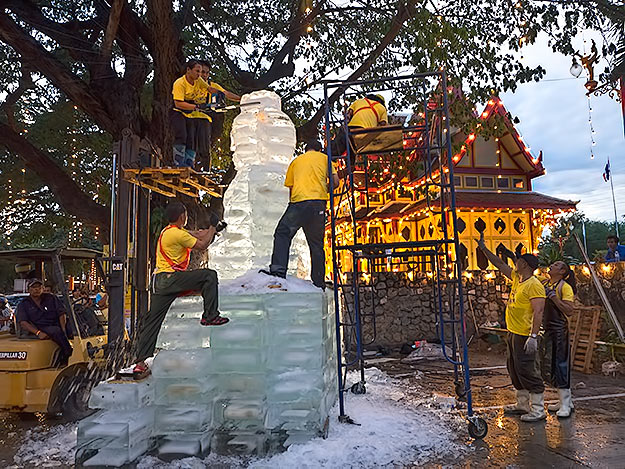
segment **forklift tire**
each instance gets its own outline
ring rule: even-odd
[[[93,384],[89,379],[79,374],[69,379],[68,383],[64,386],[65,398],[61,404],[61,412],[64,420],[70,421],[74,421],[82,419],[95,412],[89,408],[88,403]]]

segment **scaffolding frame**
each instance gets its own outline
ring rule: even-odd
[[[338,165],[343,173],[342,183],[335,187],[330,177],[330,218],[329,222],[334,289],[339,399],[339,422],[355,423],[345,412],[346,377],[348,368],[358,367],[361,380],[350,387],[354,394],[366,393],[364,347],[376,341],[375,287],[360,280],[362,275],[372,275],[386,260],[386,265],[420,264],[430,269],[435,299],[439,337],[444,358],[453,365],[455,389],[458,396],[466,401],[469,434],[475,438],[483,438],[487,432],[487,422],[474,414],[473,409],[464,309],[461,262],[459,256],[451,256],[459,251],[447,82],[444,71],[356,81],[324,80],[325,134],[329,175]],[[418,158],[421,170],[417,177],[423,181],[425,205],[432,213],[440,216],[440,237],[431,240],[370,243],[365,239],[368,233],[359,236],[358,224],[363,218],[356,207],[364,201],[364,217],[372,214],[370,200],[375,183],[371,179],[371,160],[381,162],[386,155],[398,155],[403,162],[405,158]],[[348,103],[367,94],[392,92],[394,99],[411,98],[421,112],[411,115],[421,117],[417,121],[368,129],[349,129],[346,114]],[[341,155],[333,154],[332,129],[337,126],[345,135],[346,151]],[[354,137],[373,133],[373,138],[361,138],[369,143],[379,138],[388,143],[369,150],[366,144],[358,149]],[[343,222],[351,223],[353,236],[349,239],[337,237],[337,225]],[[367,341],[363,336],[363,319],[369,317],[373,336]],[[365,311],[361,299],[366,293],[371,295],[371,311]],[[342,265],[338,255],[345,253],[351,256],[351,266]],[[362,174],[361,184],[355,184],[355,170]],[[394,141],[399,134],[402,142]]]

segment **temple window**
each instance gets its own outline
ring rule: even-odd
[[[524,179],[520,178],[513,178],[513,185],[515,189],[524,189],[525,187],[525,183]]]
[[[484,188],[493,188],[494,186],[494,181],[493,177],[481,177],[481,187]]]
[[[464,178],[464,182],[466,187],[478,187],[478,178],[474,176],[465,176]]]
[[[505,177],[501,177],[497,179],[497,187],[500,189],[508,189],[510,186],[510,182],[509,178]]]
[[[459,187],[462,185],[461,181],[461,177],[459,176],[454,176],[454,186]]]

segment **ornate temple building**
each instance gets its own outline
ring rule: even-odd
[[[453,157],[459,246],[459,255],[466,270],[493,268],[485,257],[476,247],[476,239],[484,232],[487,246],[505,259],[505,252],[536,252],[544,228],[553,223],[558,215],[575,210],[577,202],[560,199],[533,191],[532,184],[534,179],[545,174],[541,153],[538,157],[532,156],[530,149],[516,130],[501,100],[493,97],[479,117],[485,122],[493,118],[506,129],[497,131],[498,137],[485,138],[478,134],[465,135],[460,130],[452,131],[452,141],[459,150]],[[437,194],[428,194],[428,185],[425,177],[413,176],[414,172],[406,171],[399,162],[397,177],[393,172],[377,184],[371,184],[364,188],[362,173],[357,170],[354,174],[355,184],[359,189],[355,207],[357,238],[359,243],[368,244],[434,240],[442,236],[441,216],[431,205]],[[346,216],[338,224],[339,236],[351,241],[354,235],[354,222],[347,214],[350,203],[340,196],[336,203]],[[339,261],[345,266],[351,262],[346,253],[339,256]],[[402,265],[388,265],[387,270],[406,270]],[[332,250],[326,249],[328,257]],[[445,173],[450,170],[443,166]]]

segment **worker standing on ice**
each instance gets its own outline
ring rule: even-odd
[[[513,282],[505,314],[506,325],[508,330],[507,345],[507,367],[513,385],[516,391],[517,403],[504,408],[504,413],[521,415],[521,420],[529,422],[546,419],[544,405],[544,385],[540,370],[537,335],[541,327],[546,296],[544,287],[538,278],[533,274],[538,266],[538,258],[531,254],[523,254],[518,258],[514,269],[487,248],[484,239],[483,230],[477,244],[490,262]]]
[[[388,118],[385,100],[383,96],[379,94],[370,94],[353,102],[347,110],[345,116],[349,130],[372,128],[387,125]],[[353,149],[354,146],[350,136],[349,140],[342,125],[332,143],[332,153],[336,156],[342,155],[347,149],[347,142],[350,141]],[[354,151],[352,151],[352,166],[354,162]]]
[[[329,198],[329,182],[327,155],[321,152],[322,146],[317,140],[307,144],[305,153],[293,159],[288,168],[284,184],[290,190],[289,203],[287,209],[281,218],[274,232],[274,240],[272,257],[269,271],[261,270],[261,272],[278,277],[285,278],[288,269],[289,253],[292,239],[300,228],[303,228],[310,252],[311,258],[311,279],[314,285],[325,290],[325,256],[324,249],[325,215],[326,205]],[[337,174],[333,172],[332,176],[334,188],[338,185],[339,181]]]
[[[229,320],[218,313],[218,283],[217,272],[211,269],[188,270],[191,250],[203,251],[213,242],[217,231],[216,226],[212,226],[205,230],[189,231],[183,229],[187,222],[187,210],[181,202],[172,202],[166,207],[165,215],[169,225],[162,230],[157,243],[156,252],[156,268],[152,281],[151,305],[138,331],[137,348],[136,354],[137,362],[132,373],[140,379],[150,372],[144,360],[154,354],[157,339],[161,326],[169,308],[176,298],[182,293],[200,290],[204,301],[204,310],[200,324],[204,326],[214,326],[226,324]]]

